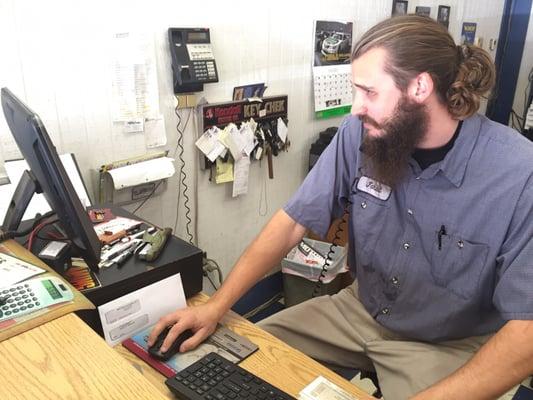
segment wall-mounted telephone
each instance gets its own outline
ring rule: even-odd
[[[169,28],[168,31],[173,74],[173,81],[174,93],[189,93],[202,91],[204,83],[218,82],[218,78],[217,69],[210,41],[210,33],[208,28]]]

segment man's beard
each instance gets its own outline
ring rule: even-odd
[[[429,117],[425,105],[413,101],[403,95],[399,100],[391,117],[381,125],[371,118],[363,115],[359,118],[365,123],[381,130],[381,136],[373,137],[366,132],[363,139],[362,148],[364,159],[364,165],[370,167],[370,172],[374,179],[393,188],[403,179],[407,170],[409,158],[425,135],[428,125]]]

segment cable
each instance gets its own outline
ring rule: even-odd
[[[39,224],[33,229],[29,235],[27,243],[27,249],[31,252],[32,247],[33,243],[33,240],[35,236],[42,228],[46,226],[54,223],[58,221],[58,217],[54,219],[48,221],[44,221]]]
[[[183,206],[185,209],[185,217],[187,221],[185,225],[189,243],[194,245],[193,240],[193,236],[190,232],[190,225],[192,222],[190,215],[191,210],[189,206],[189,202],[190,200],[187,193],[188,188],[186,181],[187,176],[184,169],[185,167],[185,161],[183,157],[184,151],[183,141],[184,139],[184,131],[186,130],[190,117],[192,113],[192,109],[190,110],[182,132],[180,128],[182,118],[179,112],[179,97],[176,95],[177,104],[175,108],[175,113],[178,118],[178,122],[176,126],[176,129],[178,133],[177,144],[175,152],[179,149],[178,156],[181,163],[179,183],[176,216],[176,222],[173,230],[176,231],[178,221],[179,209],[182,191],[181,190],[181,185],[183,185],[183,192],[184,202]]]
[[[210,272],[217,271],[218,275],[219,282],[219,286],[221,286],[223,281],[222,271],[221,271],[220,267],[216,261],[212,259],[207,258],[203,258],[203,275],[208,278],[208,279],[215,290],[215,291],[219,289],[218,288],[211,278],[209,274]]]
[[[280,293],[278,293],[264,303],[242,315],[243,318],[248,319],[252,317],[271,306],[273,304],[279,301],[284,296]]]
[[[215,284],[207,272],[208,271],[204,271],[204,276],[208,277],[206,278],[208,279],[215,290],[215,291],[218,290],[217,286]]]
[[[218,277],[220,285],[222,285],[223,280],[223,276],[222,271],[220,267],[216,261],[212,259],[208,258],[206,258],[207,263],[209,266],[209,263],[213,265],[215,267],[212,269],[208,269],[208,271],[216,270],[218,274]]]
[[[132,214],[134,214],[151,198],[161,184],[162,184],[163,180],[160,180],[154,187],[150,193],[141,203],[141,204],[132,211]]]
[[[33,224],[28,228],[24,230],[20,231],[8,231],[0,233],[0,242],[17,237],[21,237],[27,235],[34,230],[37,225],[43,220],[55,214],[55,211],[50,211],[42,215],[39,212],[35,215]]]

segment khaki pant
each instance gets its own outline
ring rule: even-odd
[[[489,339],[490,335],[475,337],[432,344],[407,340],[380,325],[371,317],[357,298],[357,282],[334,295],[315,298],[286,309],[260,322],[261,327],[295,348],[333,369],[353,368],[371,371],[376,371],[384,398],[388,400],[406,399],[450,374],[468,361],[479,348]]]

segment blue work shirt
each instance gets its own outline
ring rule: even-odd
[[[485,334],[497,331],[508,319],[533,319],[533,144],[517,132],[477,114],[465,120],[454,145],[443,160],[422,170],[415,160],[411,158],[405,179],[392,190],[369,178],[369,173],[362,164],[361,144],[363,132],[361,121],[356,116],[349,116],[343,122],[333,140],[284,209],[291,218],[322,236],[326,234],[332,219],[341,217],[346,208],[349,212],[349,265],[359,284],[359,298],[369,313],[383,326],[408,338],[433,342]]]

